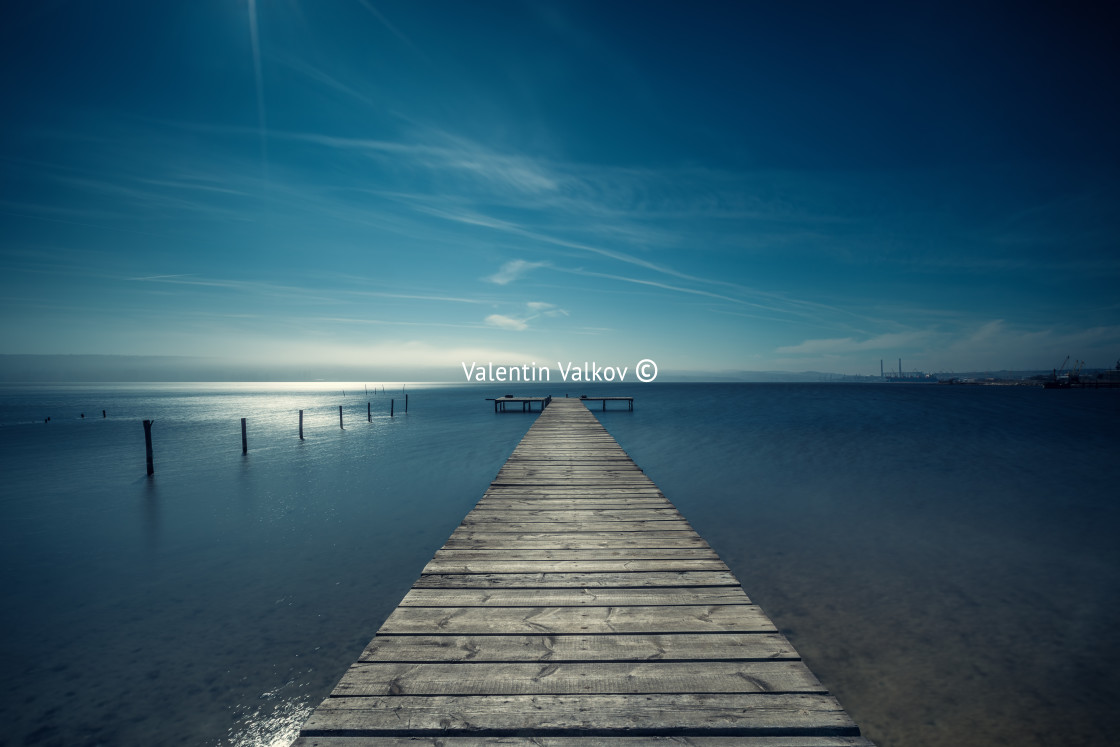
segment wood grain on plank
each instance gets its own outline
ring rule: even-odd
[[[480,607],[510,606],[515,607],[604,606],[612,607],[738,604],[751,604],[750,600],[740,587],[653,588],[489,589],[427,589],[415,588],[409,591],[399,606]]]
[[[756,605],[682,605],[667,607],[497,607],[493,608],[459,607],[436,608],[428,607],[398,607],[383,624],[381,632],[391,634],[431,634],[438,633],[450,635],[490,634],[554,634],[713,632],[776,632],[776,627]]]
[[[699,664],[688,661],[622,662],[476,662],[359,662],[348,670],[335,690],[336,696],[429,695],[602,694],[695,693],[777,693],[781,692],[824,693],[820,683],[801,661],[770,661],[706,662]]]
[[[702,737],[706,731],[715,735],[789,736],[795,729],[807,735],[858,735],[858,729],[833,696],[813,694],[732,694],[682,693],[676,694],[624,695],[516,695],[483,697],[461,696],[414,696],[332,697],[323,702],[307,721],[302,732],[305,736],[347,733],[357,736],[374,732],[429,734],[481,733],[496,736],[517,736],[535,732],[544,736],[608,731],[621,736],[692,734]]]
[[[480,636],[428,635],[377,635],[359,657],[359,661],[534,661],[543,662],[566,661],[627,661],[678,660],[700,662],[726,660],[755,660],[800,659],[785,637],[776,633],[689,633],[643,634],[588,635],[486,635]]]

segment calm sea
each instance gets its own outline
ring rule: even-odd
[[[287,745],[313,707],[328,693],[443,542],[480,496],[537,414],[495,414],[484,398],[508,391],[476,386],[393,385],[368,395],[361,384],[5,385],[0,392],[0,677],[1,745]],[[635,395],[635,411],[596,412],[605,426],[719,553],[869,736],[881,745],[1113,745],[1120,692],[1120,390],[1051,390],[1012,387],[822,384],[648,384],[584,392]],[[143,419],[153,419],[155,476],[145,476]],[[515,391],[564,396],[563,384]],[[249,454],[241,454],[241,417],[247,418]],[[305,440],[296,434],[303,409]]]

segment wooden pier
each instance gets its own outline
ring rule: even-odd
[[[585,402],[596,401],[601,401],[602,405],[601,410],[606,411],[608,401],[621,401],[627,403],[629,411],[633,411],[633,397],[621,396],[612,396],[592,397],[581,395],[579,398]]]
[[[507,405],[517,403],[522,405],[521,410],[523,412],[533,410],[532,405],[535,403],[539,405],[539,410],[543,411],[552,400],[552,396],[540,397],[521,397],[508,396],[497,398],[487,398],[488,401],[493,401],[495,412],[503,412],[507,411]]]
[[[759,607],[752,604],[729,569],[611,437],[579,399],[560,398],[544,409],[482,498],[438,552],[356,662],[302,728],[295,747],[350,747],[397,744],[466,745],[531,743],[541,745],[677,743],[769,747],[832,747],[870,744]]]

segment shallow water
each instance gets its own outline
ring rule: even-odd
[[[57,745],[137,744],[286,745],[306,715],[326,695],[487,485],[536,416],[493,413],[485,386],[409,387],[410,412],[402,413],[403,391],[365,396],[360,385],[189,385],[9,386],[0,392],[0,461],[5,487],[0,503],[0,574],[9,603],[0,608],[0,708],[10,729],[0,743]],[[597,412],[603,423],[721,555],[871,738],[885,745],[1109,744],[1120,682],[1118,513],[1120,391],[1054,391],[1030,388],[815,384],[663,384],[614,389],[637,397],[634,411]],[[154,419],[155,476],[145,477],[142,419]],[[241,455],[240,417],[248,417],[249,455]],[[305,409],[305,441],[296,436],[298,409]]]

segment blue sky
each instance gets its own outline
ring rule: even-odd
[[[461,362],[630,364],[649,357],[664,371],[805,371],[877,374],[879,361],[929,371],[1052,368],[1068,354],[1103,368],[1120,359],[1120,147],[1117,21],[1108,4],[944,3],[378,2],[358,0],[205,0],[151,2],[32,2],[7,12],[0,45],[5,115],[0,122],[0,354],[180,355],[281,367],[326,361],[364,373],[357,380],[401,377],[458,380]]]

